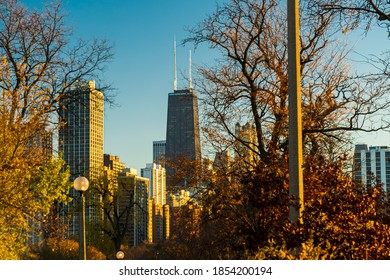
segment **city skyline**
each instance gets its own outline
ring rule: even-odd
[[[0,259],[41,260],[61,259],[100,260],[276,260],[375,260],[390,259],[390,209],[389,198],[390,174],[390,107],[388,70],[390,55],[387,45],[390,38],[390,4],[370,15],[361,1],[361,13],[347,14],[353,7],[340,8],[335,1],[302,1],[300,32],[301,43],[291,39],[291,15],[299,13],[298,2],[266,0],[216,0],[220,5],[202,0],[192,3],[174,0],[133,3],[123,0],[110,1],[38,0],[6,0],[0,2],[1,95],[0,120],[1,126],[0,198]],[[236,268],[213,267],[213,275],[237,275]],[[382,19],[386,20],[384,33],[369,24]],[[295,152],[302,148],[305,154],[294,163]],[[248,265],[247,275],[265,275],[264,271],[250,271]],[[303,86],[292,89],[290,79],[295,76],[294,83]],[[290,71],[297,58],[301,65]],[[295,100],[302,108],[291,108]],[[187,34],[183,26],[194,27]],[[298,145],[291,143],[298,134]]]
[[[117,95],[115,101],[119,106],[115,107],[106,106],[105,115],[105,124],[104,153],[120,156],[127,167],[135,168],[139,171],[147,163],[153,163],[152,151],[153,141],[165,140],[167,115],[168,93],[174,89],[173,61],[173,41],[175,36],[178,43],[177,52],[178,88],[184,88],[189,83],[186,79],[188,71],[188,52],[192,49],[193,71],[194,86],[196,91],[196,66],[206,64],[211,65],[216,54],[204,45],[196,49],[191,45],[184,46],[179,43],[189,35],[185,28],[191,28],[207,16],[215,11],[216,1],[205,0],[195,1],[181,1],[177,0],[161,1],[94,1],[88,0],[84,1],[68,0],[63,4],[67,14],[67,23],[73,27],[73,34],[75,38],[81,37],[87,40],[94,38],[105,38],[114,45],[114,60],[109,64],[105,73],[105,80],[113,85]],[[373,52],[377,54],[384,50],[387,40],[386,29],[376,29],[363,36],[361,29],[340,38],[342,40],[350,40],[354,50],[351,55],[355,61],[364,59],[356,53],[367,55]],[[374,133],[369,135],[363,134],[354,142],[372,145],[390,145],[390,139],[389,134]],[[27,6],[40,9],[42,5],[40,0],[24,0]],[[222,3],[227,1],[217,1]]]

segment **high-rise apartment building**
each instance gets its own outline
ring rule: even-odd
[[[167,119],[166,142],[166,152],[168,185],[171,185],[171,177],[174,173],[174,170],[169,166],[174,166],[178,161],[183,160],[195,161],[200,163],[201,157],[200,135],[199,130],[198,103],[198,99],[192,87],[191,72],[190,73],[190,81],[188,89],[177,90],[176,67],[176,46],[174,50],[175,62],[175,70],[174,91],[168,94],[168,108]],[[186,185],[186,178],[182,178],[182,182],[178,185]],[[190,70],[191,68],[191,56],[190,58]]]
[[[73,100],[60,104],[60,117],[64,125],[60,127],[59,136],[59,150],[63,153],[63,157],[65,161],[70,168],[72,182],[78,176],[82,175],[88,178],[91,182],[99,177],[103,170],[103,143],[104,121],[104,94],[96,89],[94,80],[87,83],[81,83],[74,87],[70,92]],[[103,215],[94,207],[90,207],[98,202],[100,198],[89,189],[86,193],[86,203],[87,201],[86,215],[87,223],[100,223]],[[69,224],[69,233],[78,235],[78,230],[79,222],[77,210]],[[79,196],[72,188],[71,193],[77,204]],[[69,211],[72,203],[67,206]]]
[[[170,235],[170,209],[169,205],[164,205],[154,204],[153,202],[153,243],[159,242],[160,241],[169,239]]]
[[[72,101],[66,104],[61,104],[60,114],[61,120],[66,124],[60,128],[59,135],[59,148],[63,153],[63,157],[70,169],[72,177],[83,175],[90,179],[98,177],[103,167],[103,144],[104,122],[104,95],[95,88],[95,82],[91,81],[87,84],[81,84],[77,87],[75,87],[72,94],[74,97]]]
[[[116,186],[117,186],[117,178],[119,173],[122,172],[125,167],[125,163],[121,162],[119,156],[115,156],[110,154],[104,154],[104,166],[105,176],[108,181],[109,182]]]
[[[369,147],[365,144],[355,145],[353,165],[353,177],[356,182],[360,182],[365,186],[371,186],[375,185],[378,179],[383,185],[385,191],[388,191],[390,188],[390,147],[384,146],[375,146]]]
[[[165,158],[166,146],[166,142],[165,140],[161,140],[159,141],[153,141],[153,163],[159,164],[165,167]]]
[[[118,181],[118,175],[125,169],[125,163],[121,162],[119,156],[115,156],[110,154],[104,154],[104,172],[103,183],[100,187],[100,192],[103,194],[101,202],[102,202],[105,209],[104,214],[104,219],[102,227],[106,232],[109,231],[115,232],[117,230],[116,225],[118,225],[117,217],[122,214],[116,211],[118,208],[118,188],[119,190]]]
[[[134,169],[125,168],[118,176],[118,195],[119,205],[118,209],[119,213],[123,213],[120,219],[120,223],[123,228],[127,228],[125,236],[126,236],[126,240],[129,246],[136,246],[149,239],[150,230],[149,229],[149,196],[148,192],[149,188],[149,179],[138,176]]]
[[[166,204],[167,199],[166,186],[166,169],[162,166],[153,162],[152,164],[147,164],[145,168],[141,169],[141,176],[149,179],[150,183],[149,190],[149,232],[149,242],[156,242],[167,239],[169,238],[170,230],[170,216],[169,205]]]
[[[149,196],[154,199],[155,204],[159,204],[162,205],[166,204],[166,172],[165,168],[158,164],[153,163],[151,164],[147,164],[146,167],[141,169],[141,176],[145,178],[148,178],[150,182],[149,191]]]

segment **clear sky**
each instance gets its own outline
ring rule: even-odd
[[[71,0],[63,0],[64,6],[68,14],[67,23],[74,28],[74,35],[85,39],[100,38],[107,38],[114,46],[115,59],[108,66],[105,77],[117,89],[116,103],[120,106],[112,108],[106,107],[105,112],[105,153],[118,155],[127,167],[141,168],[152,161],[152,141],[157,140],[164,140],[166,131],[167,98],[169,92],[173,91],[173,37],[177,39],[178,88],[188,87],[185,78],[188,72],[188,53],[194,46],[180,46],[179,42],[187,37],[186,27],[193,26],[215,10],[215,0]],[[389,41],[384,30],[370,32],[367,37],[362,36],[361,32],[348,35],[354,45],[357,52],[365,54],[374,53],[378,54],[382,51],[388,50]],[[358,138],[356,142],[364,142],[370,145],[390,145],[390,138],[388,134],[384,135],[371,134]],[[194,66],[212,62],[210,52],[205,48],[199,48],[192,52],[192,59]],[[26,0],[21,1],[31,7],[40,7],[41,0]]]
[[[177,48],[178,88],[188,87],[185,78],[188,74],[188,60],[189,52],[193,46],[180,46],[180,42],[187,36],[186,27],[190,27],[201,20],[215,9],[215,0],[148,0],[62,0],[68,15],[67,22],[74,28],[74,35],[85,39],[100,38],[107,38],[114,46],[114,60],[108,65],[105,77],[116,89],[116,103],[120,106],[112,108],[105,106],[105,122],[104,151],[111,154],[118,155],[127,166],[139,169],[152,161],[152,141],[165,139],[168,95],[173,89],[173,40],[176,35]],[[192,50],[192,58],[193,64],[202,63],[211,56],[205,54],[205,49]],[[28,6],[40,5],[40,0],[24,0]]]

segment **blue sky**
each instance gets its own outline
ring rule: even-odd
[[[193,46],[180,46],[179,42],[187,36],[186,27],[192,26],[214,10],[216,3],[212,0],[183,1],[175,0],[154,0],[150,1],[120,0],[89,0],[85,1],[65,0],[64,5],[68,12],[68,22],[74,29],[75,35],[85,38],[107,38],[114,46],[115,57],[108,67],[104,77],[117,89],[116,103],[120,106],[112,108],[106,107],[105,112],[105,153],[118,155],[127,166],[139,169],[145,167],[146,163],[152,162],[152,141],[165,139],[166,127],[167,101],[168,93],[173,90],[173,41],[175,35],[177,40],[178,87],[188,87],[184,77],[188,72],[188,54]],[[194,64],[206,62],[209,58],[204,49],[198,49],[192,52],[192,59]]]
[[[114,46],[115,59],[109,64],[104,78],[113,84],[117,92],[116,102],[120,106],[112,108],[106,107],[105,112],[105,153],[118,155],[127,167],[140,168],[152,161],[152,141],[165,139],[166,127],[167,101],[168,93],[173,90],[173,39],[175,35],[178,42],[177,53],[178,75],[179,79],[178,88],[187,87],[187,83],[183,77],[188,74],[188,53],[194,46],[180,46],[179,42],[187,37],[186,27],[193,26],[215,10],[215,0],[63,0],[64,6],[68,13],[67,22],[74,30],[74,36],[81,37],[85,39],[100,38],[107,38]],[[361,32],[350,33],[342,39],[349,39],[357,52],[364,54],[374,53],[378,54],[382,51],[387,50],[389,41],[384,29],[369,32],[367,37],[363,36]],[[357,138],[356,142],[364,142],[370,145],[390,145],[389,134],[366,134]],[[199,48],[192,52],[192,59],[194,66],[212,62],[210,51],[205,48]],[[41,0],[24,0],[31,7],[40,7]]]

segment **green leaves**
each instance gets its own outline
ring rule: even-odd
[[[68,182],[69,174],[69,170],[63,171],[64,161],[59,158],[52,158],[46,165],[36,166],[30,166],[27,161],[23,162],[19,157],[20,165],[24,168],[15,168],[0,171],[0,191],[3,195],[0,198],[0,258],[13,259],[21,258],[27,244],[27,240],[31,235],[42,234],[40,226],[56,201],[64,203],[68,200],[66,195],[70,186]],[[36,225],[38,225],[38,232],[33,231],[37,230]]]

